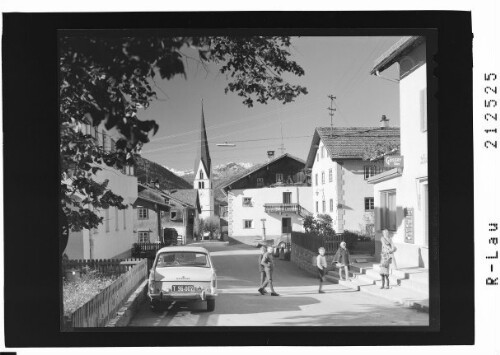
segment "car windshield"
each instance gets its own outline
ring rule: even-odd
[[[180,251],[178,252],[169,252],[163,253],[158,256],[156,266],[157,268],[170,267],[183,267],[187,266],[194,267],[210,267],[207,255],[206,253],[192,252]]]

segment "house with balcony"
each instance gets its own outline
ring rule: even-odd
[[[227,198],[227,210],[228,236],[248,244],[252,244],[257,240],[285,240],[290,237],[292,231],[304,231],[302,224],[303,218],[310,213],[312,206],[312,193],[309,178],[304,169],[306,162],[287,153],[274,159],[273,152],[268,152],[269,160],[265,163],[248,170],[219,186]]]
[[[312,190],[312,211],[313,215],[326,214],[331,216],[334,230],[338,233],[342,233],[346,230],[363,235],[374,235],[374,199],[373,186],[368,183],[369,178],[384,170],[383,162],[367,160],[367,154],[379,146],[399,146],[400,132],[399,127],[388,127],[387,120],[382,120],[381,127],[319,127],[315,129],[306,163],[306,168],[311,170]]]
[[[427,156],[428,152],[427,141],[427,87],[426,54],[425,37],[413,36],[403,38],[379,58],[372,69],[371,74],[379,76],[387,69],[394,65],[399,65],[399,86],[401,129],[401,138],[400,155],[403,159],[401,166],[370,177],[367,182],[373,186],[374,195],[376,240],[379,241],[383,229],[387,229],[392,236],[397,249],[395,257],[399,268],[413,267],[428,268],[429,224],[429,197]],[[380,242],[376,246],[376,255],[380,255]]]

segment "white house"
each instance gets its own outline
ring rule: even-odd
[[[383,164],[379,162],[372,162],[363,158],[375,147],[386,144],[395,145],[399,144],[399,128],[379,127],[320,127],[315,130],[305,168],[311,169],[313,211],[314,215],[327,214],[332,217],[334,231],[341,233],[347,230],[361,234],[373,235],[374,196],[373,187],[367,183],[367,179],[383,170]]]
[[[114,207],[102,210],[96,213],[103,218],[103,223],[96,228],[91,230],[84,230],[77,232],[70,232],[67,246],[64,252],[70,259],[100,259],[129,257],[131,252],[131,246],[135,241],[135,237],[133,232],[134,210],[131,205],[136,201],[138,196],[137,179],[134,175],[133,167],[129,166],[122,171],[106,166],[102,166],[102,170],[97,172],[94,179],[98,182],[109,181],[108,188],[118,195],[122,196],[125,199],[123,203],[128,205],[128,209],[120,210]],[[89,125],[82,125],[81,129],[87,134],[91,134],[96,138],[99,145],[104,149],[114,149],[114,142],[101,124],[99,127],[92,127]]]
[[[227,182],[223,183],[220,187],[227,197],[227,207],[228,237],[251,243],[258,239],[289,240],[292,231],[304,231],[302,224],[304,216],[309,215],[312,207],[312,194],[310,184],[304,170],[305,162],[289,154],[285,154],[253,168]]]
[[[213,189],[211,175],[211,160],[209,152],[208,141],[206,131],[204,113],[202,105],[201,130],[201,141],[200,148],[198,151],[194,169],[195,174],[194,183],[194,189],[198,190],[199,201],[201,209],[200,218],[203,219],[214,215],[215,210]]]
[[[400,152],[404,160],[404,167],[390,170],[372,177],[367,181],[374,186],[376,233],[376,239],[380,240],[381,230],[388,229],[397,247],[396,261],[398,267],[428,267],[428,256],[429,234],[428,228],[429,216],[428,203],[427,142],[427,124],[426,59],[425,38],[413,36],[404,38],[384,54],[377,62],[370,73],[378,75],[397,62],[399,69],[400,108],[401,126],[401,143]],[[376,243],[376,255],[380,250],[380,243]]]

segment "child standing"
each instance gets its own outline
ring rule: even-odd
[[[350,255],[349,251],[346,247],[346,242],[342,241],[334,257],[333,262],[334,263],[338,263],[339,271],[339,276],[342,281],[342,269],[344,269],[345,273],[345,281],[350,281],[349,275]]]
[[[319,254],[316,259],[316,264],[318,269],[319,283],[319,289],[318,293],[325,293],[322,289],[323,284],[326,270],[327,266],[327,264],[325,256],[325,248],[321,247],[317,250]]]
[[[381,256],[381,261],[379,266],[380,268],[380,272],[379,270],[382,280],[382,284],[381,289],[387,288],[388,289],[390,288],[389,283],[389,268],[391,261],[391,259],[390,254],[386,253],[382,253]],[[385,287],[384,287],[386,282],[387,282],[387,286]]]

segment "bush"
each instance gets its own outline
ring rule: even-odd
[[[199,217],[195,219],[193,228],[193,232],[196,240],[198,240],[202,239],[203,233],[203,220]]]
[[[100,273],[95,269],[86,267],[81,269],[81,278],[73,281],[67,281],[63,282],[63,300],[64,314],[69,315],[94,297],[116,280],[120,275],[104,275]]]
[[[323,237],[335,235],[335,231],[332,227],[332,219],[330,215],[326,214],[320,214],[315,218],[311,215],[306,216],[303,222],[303,226],[307,234],[308,233],[313,233]]]
[[[217,216],[212,216],[203,220],[203,226],[202,231],[210,233],[209,239],[211,240],[220,235],[220,218]]]
[[[353,250],[355,249],[357,243],[360,238],[360,236],[356,233],[347,230],[346,229],[342,235],[343,237],[343,241],[345,241],[348,249],[352,251]]]

